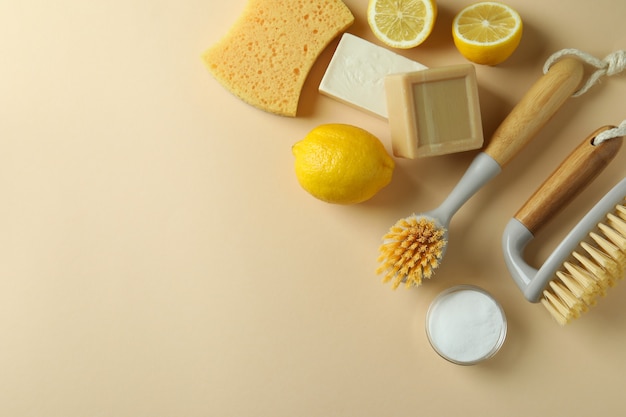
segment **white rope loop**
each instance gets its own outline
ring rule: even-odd
[[[626,50],[618,50],[608,55],[603,59],[599,59],[589,54],[576,49],[564,49],[551,55],[546,62],[543,69],[544,74],[547,73],[551,66],[560,59],[566,56],[574,56],[597,69],[591,75],[585,84],[578,91],[573,94],[573,98],[579,96],[585,93],[592,87],[598,83],[603,76],[612,76],[620,73],[626,70]]]
[[[604,142],[609,140],[624,136],[626,136],[626,120],[623,120],[620,125],[614,128],[606,130],[597,135],[593,140],[593,145],[595,146],[599,145]]]
[[[552,65],[565,56],[572,56],[577,58],[596,69],[590,76],[586,83],[577,91],[573,95],[573,97],[581,96],[598,83],[602,77],[616,75],[626,70],[626,50],[618,50],[608,55],[603,59],[599,59],[589,54],[577,49],[564,49],[551,55],[546,62],[543,69],[544,75],[548,72]],[[593,145],[598,145],[608,140],[624,136],[626,136],[626,119],[620,125],[614,128],[606,130],[597,135],[593,140]]]

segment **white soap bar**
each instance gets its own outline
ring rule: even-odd
[[[409,59],[351,34],[345,33],[342,37],[333,56],[319,87],[319,92],[339,101],[383,118],[388,118],[384,81],[385,76],[392,74],[411,72],[422,70],[428,68],[418,62]]]

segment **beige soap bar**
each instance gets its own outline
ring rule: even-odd
[[[429,69],[409,73],[388,75],[385,79],[385,86],[392,147],[395,156],[413,159],[421,157],[440,155],[477,149],[483,146],[483,135],[475,68],[470,64],[459,65]]]

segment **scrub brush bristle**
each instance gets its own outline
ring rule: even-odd
[[[430,278],[438,266],[446,244],[445,236],[446,230],[437,226],[433,220],[420,216],[411,216],[398,221],[383,238],[383,243],[380,247],[380,255],[378,260],[381,264],[377,270],[378,274],[384,273],[383,282],[393,281],[391,288],[395,289],[404,281],[407,287],[420,286],[423,278]]]
[[[626,274],[626,196],[621,204],[617,205],[613,213],[608,214],[604,222],[598,225],[598,230],[589,234],[590,242],[582,242],[580,246],[584,251],[572,253],[575,261],[563,263],[563,270],[556,273],[556,277],[544,291],[541,302],[559,324],[564,325],[578,317],[596,303],[597,298],[606,294],[606,290],[611,287]]]

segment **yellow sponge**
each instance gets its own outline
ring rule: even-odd
[[[263,110],[285,116],[296,116],[299,99],[304,82],[315,61],[326,46],[354,22],[354,17],[342,0],[249,0],[245,9],[237,21],[222,39],[212,46],[203,55],[203,59],[209,71],[222,85],[244,101]]]

